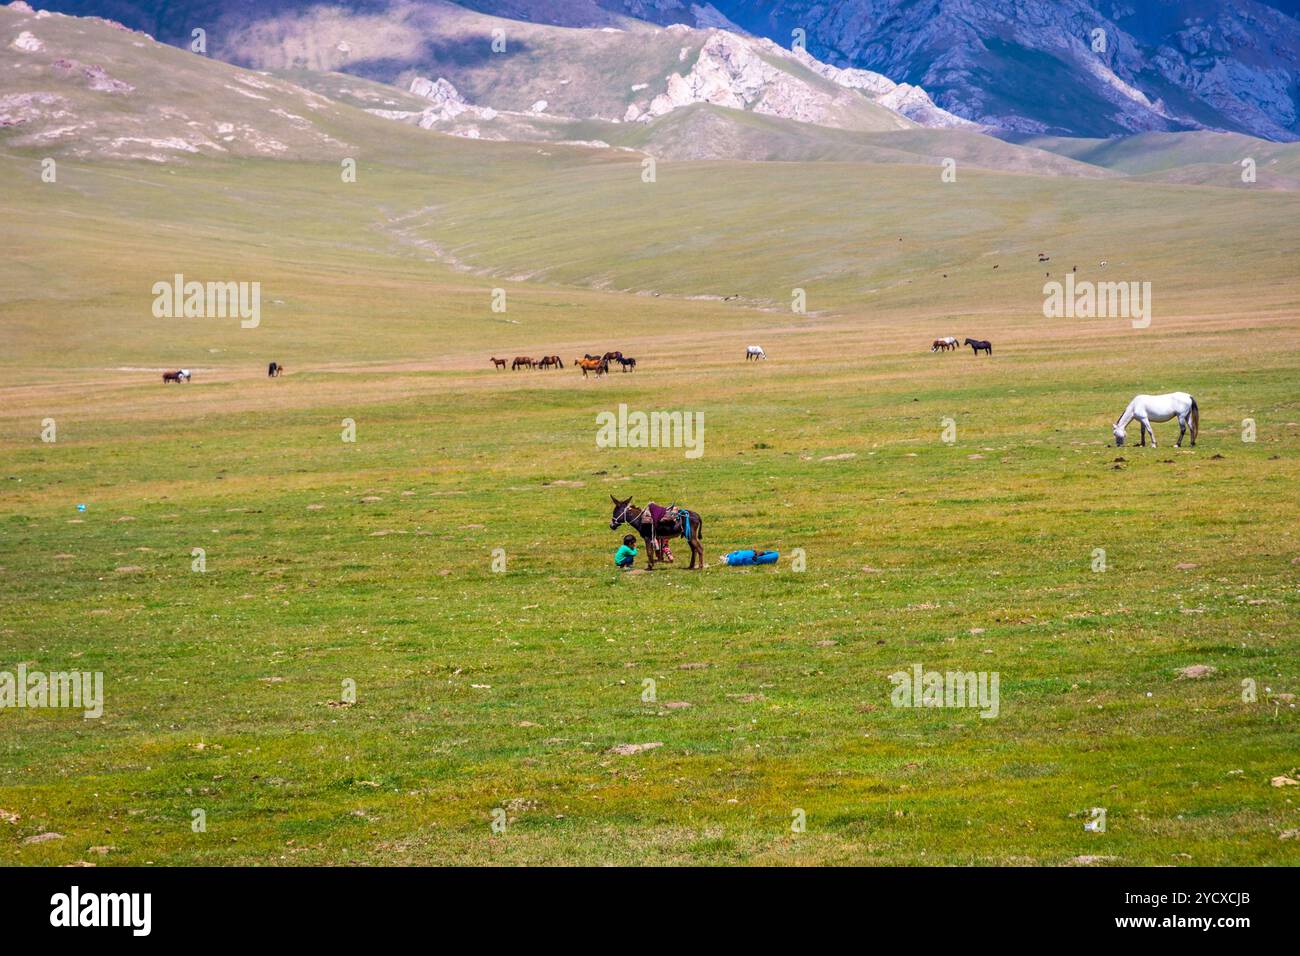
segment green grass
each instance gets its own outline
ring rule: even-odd
[[[1297,797],[1269,779],[1296,772],[1297,653],[1297,286],[1284,236],[1297,211],[1289,195],[971,172],[944,186],[933,167],[661,162],[655,184],[641,183],[636,159],[558,147],[460,142],[394,126],[342,185],[336,164],[248,161],[156,167],[61,162],[59,184],[41,184],[37,156],[6,155],[0,211],[16,228],[0,276],[0,669],[103,670],[108,701],[99,721],[62,711],[0,710],[0,832],[0,863],[1066,863],[1085,854],[1140,865],[1294,863]],[[625,575],[611,569],[610,495],[684,503],[704,515],[708,569]],[[1042,319],[1040,249],[1094,277],[1151,278],[1158,298],[1152,326]],[[150,285],[173,274],[263,282],[263,325],[152,318]],[[889,673],[913,665],[1000,673],[1000,714],[891,708]],[[1201,443],[1178,451],[1164,424],[1157,449],[1107,447],[1109,425],[1136,391],[1190,390],[1202,406]],[[706,451],[596,448],[596,414],[618,406],[704,412]],[[493,372],[487,356],[618,349],[641,359],[637,373],[585,381],[575,372]],[[747,545],[782,549],[778,568],[719,568],[720,554]],[[927,351],[943,333],[993,338],[992,359]],[[193,384],[163,387],[155,368],[195,367]],[[786,312],[791,286],[807,287],[812,315]],[[1090,807],[1107,808],[1107,833],[1083,831]],[[740,356],[756,340],[772,359],[748,366]],[[336,707],[345,679],[357,682],[356,706]],[[610,748],[653,741],[662,747],[627,757]],[[271,358],[290,368],[278,382],[261,375]],[[507,288],[507,313],[489,310],[496,286]],[[58,442],[40,442],[42,419],[56,420]],[[1193,663],[1216,668],[1208,678],[1180,679]],[[942,419],[956,419],[956,444],[941,441]],[[192,548],[205,548],[207,572],[191,571]],[[807,811],[807,833],[790,832],[795,808]],[[1242,702],[1242,680],[1257,681],[1259,701]],[[207,811],[207,832],[191,832],[193,809]],[[510,818],[504,835],[491,832],[494,808]],[[340,440],[343,418],[356,421],[357,442]]]

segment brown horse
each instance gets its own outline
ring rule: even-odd
[[[563,368],[563,363],[559,356],[555,355],[541,357],[536,366],[540,369],[555,367]]]
[[[583,376],[587,377],[589,371],[594,371],[597,376],[608,372],[608,361],[602,358],[574,359],[574,365],[582,370]]]
[[[521,367],[525,367],[531,369],[535,367],[535,362],[531,357],[523,356],[516,356],[511,365],[511,371],[516,370]]]
[[[614,531],[624,522],[640,534],[644,542],[649,571],[654,569],[656,550],[651,543],[684,536],[691,550],[691,559],[688,569],[704,569],[704,549],[702,543],[702,521],[698,513],[681,508],[675,518],[663,520],[655,527],[648,509],[638,508],[631,503],[631,498],[620,500],[611,495],[614,506],[609,528]]]
[[[494,356],[490,359],[493,364],[494,368],[505,369],[507,365],[507,360],[503,358],[498,358]]]
[[[620,351],[608,351],[602,356],[603,360],[607,362],[617,360],[621,360],[624,354]]]
[[[162,376],[162,380],[164,384],[172,382],[181,383],[185,380],[185,377],[180,370],[174,371],[164,372]]]

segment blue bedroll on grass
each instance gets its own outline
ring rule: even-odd
[[[778,551],[766,551],[759,553],[752,549],[746,549],[729,553],[724,558],[726,564],[734,566],[760,564],[775,564],[780,556]]]

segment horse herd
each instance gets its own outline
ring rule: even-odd
[[[634,371],[638,361],[632,357],[625,357],[621,351],[609,351],[601,355],[585,354],[583,358],[575,358],[572,364],[583,372],[584,378],[592,371],[598,376],[609,372],[610,362],[617,362],[624,372]],[[543,370],[556,367],[563,369],[564,365],[559,355],[551,355],[536,359],[530,356],[516,356],[508,365],[512,371],[522,368]],[[506,359],[493,356],[489,359],[495,368],[504,370],[508,363]]]
[[[932,342],[931,352],[955,350],[960,347],[955,336],[947,336],[942,338],[936,339]],[[971,346],[975,355],[983,351],[991,356],[991,341],[972,339],[968,337],[960,344]]]
[[[177,369],[179,370],[165,371],[162,375],[163,384],[174,383],[186,383],[192,379],[192,372],[188,369]],[[268,364],[267,376],[273,378],[280,377],[285,370],[284,366],[277,362],[273,361]]]

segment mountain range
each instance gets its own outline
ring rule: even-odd
[[[194,28],[206,30],[210,54],[248,67],[330,69],[388,82],[445,76],[473,98],[489,87],[498,95],[492,108],[529,108],[535,103],[506,102],[509,91],[520,88],[520,73],[538,69],[537,52],[546,51],[546,65],[573,69],[608,53],[629,67],[644,66],[644,89],[673,97],[676,106],[698,101],[688,89],[669,90],[662,75],[673,63],[651,63],[671,42],[636,51],[609,39],[615,30],[647,41],[652,25],[688,27],[680,38],[691,66],[711,34],[727,36],[721,44],[752,51],[760,59],[807,56],[823,76],[869,92],[873,98],[926,126],[971,124],[999,135],[1110,137],[1146,132],[1202,130],[1236,132],[1281,142],[1300,139],[1300,25],[1293,2],[1250,0],[853,0],[832,4],[808,0],[716,0],[703,4],[680,0],[471,0],[456,7],[438,0],[365,0],[337,6],[297,0],[49,0],[50,10],[107,17],[171,43],[189,46]],[[509,33],[550,29],[563,39],[534,46],[530,38],[493,60],[479,45],[463,43],[464,28],[476,15],[512,21]],[[611,84],[580,118],[624,118],[636,100]],[[563,90],[546,100],[553,109],[573,109]],[[653,95],[637,106],[641,117],[652,107]]]

